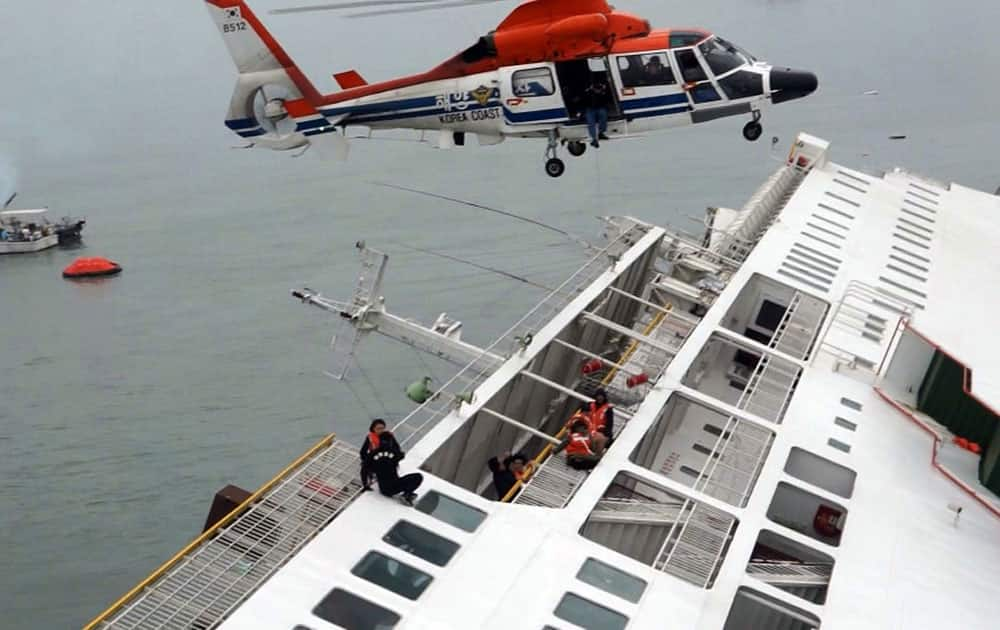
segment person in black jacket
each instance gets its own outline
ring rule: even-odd
[[[386,429],[386,424],[384,420],[380,418],[376,418],[371,422],[368,435],[366,437],[360,449],[361,469],[361,479],[364,491],[371,490],[372,478],[373,474],[370,468],[370,454],[380,446],[380,436]]]
[[[523,481],[526,475],[527,457],[520,453],[512,455],[505,453],[502,460],[498,457],[492,457],[488,462],[488,466],[492,473],[498,500],[502,500],[515,485],[519,481]]]
[[[399,463],[405,456],[398,442],[390,431],[384,430],[379,434],[379,444],[376,449],[369,451],[368,460],[368,470],[376,477],[381,494],[388,497],[399,495],[406,504],[412,505],[417,496],[415,490],[421,485],[423,477],[421,473],[412,473],[400,476],[398,470]]]
[[[599,149],[599,141],[608,139],[606,134],[608,118],[608,111],[611,99],[609,86],[601,73],[591,73],[590,81],[585,90],[586,104],[585,115],[592,146]]]

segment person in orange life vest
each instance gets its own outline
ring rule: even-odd
[[[584,420],[580,419],[573,422],[569,433],[554,450],[554,455],[565,450],[567,455],[567,462],[570,467],[579,470],[589,470],[595,467],[603,454],[607,440],[604,434],[596,432],[592,433],[589,424]]]
[[[497,492],[497,499],[503,499],[518,481],[524,481],[527,477],[527,457],[520,453],[515,454],[505,453],[502,458],[494,457],[488,460],[488,466],[492,473],[494,485]]]
[[[596,391],[594,395],[594,401],[585,406],[582,410],[588,415],[591,427],[591,431],[601,433],[609,440],[613,437],[613,426],[614,420],[612,407],[608,401],[606,390],[602,388]]]
[[[380,447],[380,436],[386,429],[386,424],[384,420],[380,418],[376,418],[371,422],[368,433],[360,449],[361,467],[361,479],[364,490],[371,491],[372,478],[374,474],[371,470],[370,465],[370,458],[372,453]]]

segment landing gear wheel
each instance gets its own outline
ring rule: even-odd
[[[561,176],[565,170],[565,164],[560,158],[549,158],[545,164],[545,172],[551,177],[555,178]]]
[[[749,141],[755,141],[759,139],[763,133],[763,129],[761,124],[755,120],[747,123],[743,128],[742,132],[745,139]]]
[[[587,148],[586,144],[581,141],[572,141],[568,143],[567,148],[568,151],[572,156],[577,157],[582,156],[585,152]]]

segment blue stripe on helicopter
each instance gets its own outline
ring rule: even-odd
[[[396,111],[404,109],[413,109],[438,106],[438,96],[425,96],[370,104],[325,108],[320,108],[319,112],[325,116],[335,116],[340,114],[361,115]]]
[[[267,132],[261,128],[259,128],[252,130],[248,131],[238,130],[235,132],[240,136],[245,138],[254,137],[266,134]]]
[[[658,96],[628,99],[621,99],[621,105],[624,111],[635,109],[641,109],[660,106],[687,104],[688,100],[686,94],[681,93]]]
[[[258,124],[253,118],[243,118],[241,119],[233,119],[225,121],[225,126],[234,131],[245,129],[253,128],[258,126]]]
[[[317,119],[298,121],[297,124],[296,131],[304,131],[323,127],[329,125],[329,121],[325,118],[319,118]]]

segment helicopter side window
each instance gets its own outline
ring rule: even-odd
[[[706,34],[702,33],[687,31],[672,31],[669,36],[669,47],[672,48],[691,46],[697,43],[706,37]]]
[[[718,39],[712,39],[698,45],[706,62],[713,73],[718,76],[735,69],[746,63],[746,60],[733,49],[727,48]]]
[[[542,67],[516,71],[512,76],[512,88],[515,95],[521,97],[548,96],[555,93],[554,81],[550,69]]]
[[[664,53],[656,53],[652,54],[622,56],[618,57],[618,64],[622,81],[623,87],[628,88],[650,86],[671,85],[676,83],[673,73]]]
[[[708,77],[692,49],[681,50],[676,52],[675,56],[679,66],[681,74],[685,82],[692,83],[707,80]]]

